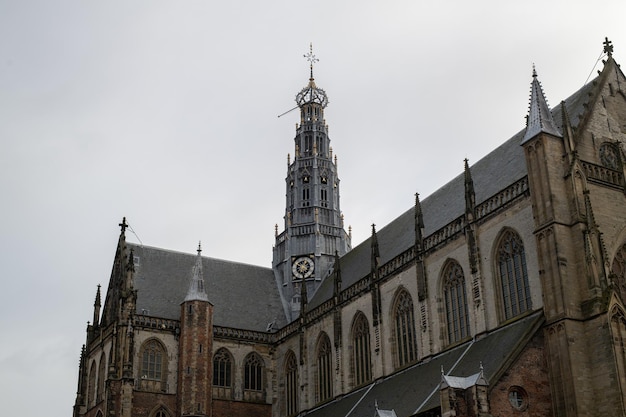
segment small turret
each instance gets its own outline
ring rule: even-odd
[[[196,262],[193,268],[193,274],[185,300],[186,301],[192,301],[196,300],[201,301],[209,301],[205,288],[203,276],[201,249],[201,242],[198,245],[197,253]]]
[[[340,264],[340,260],[338,252],[339,251],[335,251],[335,260],[333,269],[334,271],[334,296],[337,301],[341,291],[342,280]]]
[[[464,159],[465,196],[466,210],[466,214],[471,217],[470,222],[475,218],[475,205],[476,207],[475,198],[474,183],[472,177],[470,168],[468,162],[468,158]]]
[[[525,134],[521,142],[523,144],[535,137],[540,133],[546,133],[558,137],[563,137],[556,126],[549,108],[541,85],[538,79],[536,70],[533,65],[533,70],[531,86],[531,93],[528,117],[527,118],[527,125]]]
[[[374,273],[376,272],[380,263],[380,257],[378,240],[377,235],[376,228],[375,224],[372,224],[371,248],[371,272]]]
[[[378,331],[378,325],[382,320],[381,296],[378,281],[378,270],[381,261],[380,258],[379,247],[375,224],[372,224],[371,251],[371,260],[370,283],[370,289],[372,296],[372,308],[373,324],[376,329],[374,330]],[[377,340],[377,349],[378,347],[378,338]]]
[[[415,233],[415,240],[414,244],[416,268],[416,274],[418,293],[418,299],[423,302],[427,297],[427,286],[426,269],[424,261],[424,222],[421,204],[419,197],[419,193],[415,193],[414,221]]]
[[[210,416],[212,400],[211,385],[212,379],[213,317],[213,306],[210,302],[205,286],[202,264],[201,247],[199,243],[195,263],[193,267],[187,295],[181,305],[181,322],[179,344],[178,377],[178,388],[179,404],[178,415],[195,416]]]
[[[101,287],[98,283],[96,296],[94,304],[93,327],[98,327],[99,326],[99,322],[101,305]]]

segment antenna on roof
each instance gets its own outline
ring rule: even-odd
[[[127,228],[133,233],[138,240],[141,246],[142,248],[143,246],[143,244],[140,238],[139,237],[130,225],[131,224],[127,224]]]
[[[611,41],[609,41],[607,37],[605,37],[605,41],[603,43],[603,50],[599,56],[583,85],[587,84],[594,70],[605,55],[609,57],[611,57],[612,56],[613,48]]]
[[[282,115],[283,116],[298,108],[298,106],[295,106],[295,107],[277,116],[279,119]]]

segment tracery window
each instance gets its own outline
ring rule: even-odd
[[[91,365],[89,373],[88,381],[87,404],[88,408],[93,405],[95,399],[96,381],[96,364],[94,359]]]
[[[170,415],[167,411],[167,410],[162,407],[156,411],[153,416],[154,417],[170,417]]]
[[[354,382],[356,386],[361,385],[371,380],[371,367],[370,344],[369,325],[367,320],[363,313],[357,313],[352,329],[353,355],[352,359]]]
[[[330,340],[326,333],[322,333],[318,342],[317,355],[317,398],[319,403],[332,397],[332,380],[333,376],[332,371],[332,352]]]
[[[244,361],[244,390],[262,391],[263,387],[263,383],[264,365],[263,361],[258,354],[254,353],[249,353],[246,357]]]
[[[151,339],[142,345],[142,351],[141,355],[142,359],[141,372],[141,378],[144,380],[162,380],[164,377],[164,369],[166,369],[165,362],[166,355],[165,354],[165,350],[160,342],[154,339]]]
[[[508,230],[501,239],[497,252],[497,264],[502,300],[504,318],[507,319],[514,317],[532,308],[532,304],[526,264],[525,253],[523,243],[518,234],[510,230]]]
[[[614,356],[616,361],[617,377],[620,386],[626,385],[626,317],[623,310],[616,303],[611,310],[610,315],[610,328],[613,344]],[[626,400],[622,400],[623,403],[626,403]]]
[[[448,342],[453,343],[463,339],[469,335],[469,324],[468,309],[464,274],[462,269],[458,262],[454,261],[449,261],[444,269],[443,276],[443,288],[445,308]]]
[[[290,415],[295,414],[298,410],[298,370],[297,361],[295,355],[291,350],[286,354],[285,361],[285,401],[286,415]]]
[[[224,348],[220,348],[215,354],[213,358],[213,386],[218,387],[231,387],[232,377],[232,358],[229,352]]]
[[[106,360],[104,352],[102,354],[99,363],[97,379],[98,379],[97,387],[96,402],[100,402],[104,399],[105,379]]]
[[[394,306],[395,339],[396,355],[396,361],[397,367],[401,367],[416,360],[417,358],[417,347],[415,330],[414,309],[412,299],[407,290],[403,289],[396,295]]]
[[[600,160],[602,164],[606,167],[614,170],[618,170],[620,164],[619,153],[619,149],[614,143],[606,142],[600,145],[599,152]]]

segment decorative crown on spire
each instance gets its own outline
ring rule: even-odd
[[[313,74],[313,64],[320,61],[313,53],[311,42],[309,53],[303,55],[310,64],[310,77],[308,85],[299,92],[296,97],[296,102],[300,108],[301,107],[306,104],[314,103],[320,105],[324,108],[328,105],[328,99],[324,90],[315,85]]]

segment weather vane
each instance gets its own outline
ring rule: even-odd
[[[312,43],[310,43],[310,49],[308,54],[303,55],[310,64],[311,78],[312,80],[313,78],[313,67],[314,63],[319,62],[319,60],[313,53],[312,47]]]

